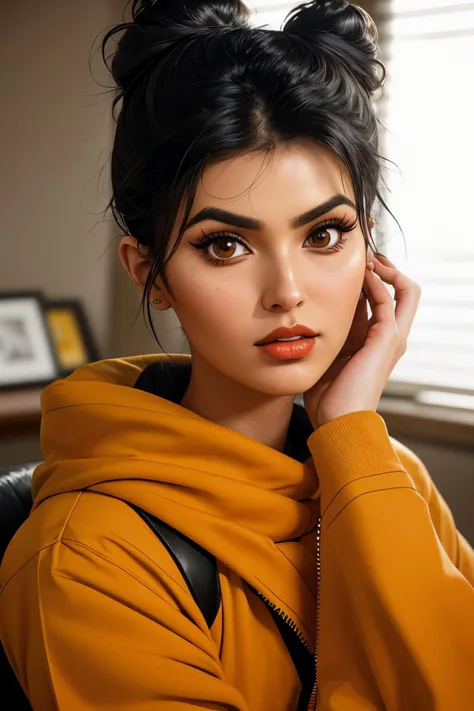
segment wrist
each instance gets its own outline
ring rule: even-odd
[[[316,413],[315,422],[310,416],[310,419],[315,431],[332,421],[345,416],[362,412],[376,412],[378,404],[374,406],[364,406],[364,405],[357,407],[348,405],[342,408],[340,406],[337,410],[332,412],[324,409]]]

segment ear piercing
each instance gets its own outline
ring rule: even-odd
[[[158,305],[162,303],[160,299],[154,299],[153,301],[152,299],[152,304],[154,305]]]

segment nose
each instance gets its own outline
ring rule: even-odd
[[[301,279],[298,280],[295,270],[289,263],[288,258],[280,268],[271,268],[271,274],[264,289],[262,296],[262,305],[265,310],[272,311],[290,312],[296,308],[300,307],[304,302],[301,284]]]

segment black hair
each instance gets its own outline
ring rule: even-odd
[[[251,26],[247,7],[239,0],[132,0],[132,19],[108,31],[102,46],[104,61],[110,41],[119,34],[110,69],[118,89],[114,101],[114,111],[119,108],[112,159],[112,212],[120,228],[148,249],[153,261],[141,303],[154,334],[148,299],[158,276],[172,293],[164,269],[180,243],[203,169],[210,164],[249,151],[271,151],[279,144],[306,138],[331,149],[348,169],[354,188],[358,216],[365,239],[371,243],[367,222],[376,201],[385,206],[379,190],[381,165],[378,150],[378,125],[373,104],[374,95],[384,85],[385,69],[377,57],[377,29],[366,11],[344,0],[316,0],[302,4],[290,12],[280,31]],[[180,206],[185,208],[177,239],[167,259],[166,255]]]

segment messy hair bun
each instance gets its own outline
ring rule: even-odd
[[[377,58],[376,29],[366,12],[343,0],[316,0],[302,4],[291,13],[280,31],[251,26],[248,11],[241,0],[133,0],[131,20],[111,29],[103,43],[104,58],[111,42],[117,40],[110,69],[116,85],[115,108],[120,104],[112,160],[112,212],[120,227],[148,249],[153,261],[142,301],[149,318],[149,295],[158,275],[172,293],[166,278],[166,267],[182,238],[199,180],[208,164],[251,151],[271,151],[279,144],[306,138],[330,149],[346,167],[352,180],[361,228],[369,242],[368,218],[376,200],[384,204],[378,189],[380,170],[377,123],[372,103],[374,92],[382,85],[385,70]]]
[[[113,28],[106,36],[104,44],[108,42],[114,35],[126,28],[127,30],[120,43],[119,50],[115,55],[110,69],[117,86],[123,90],[127,90],[150,64],[157,61],[179,43],[197,37],[204,37],[206,33],[225,28],[229,29],[248,27],[249,10],[239,0],[206,2],[199,0],[132,0],[132,23]]]
[[[246,19],[250,15],[247,7],[239,0],[213,0],[213,2],[203,2],[203,0],[133,0],[132,7],[132,15],[135,21],[145,19],[153,23],[160,17],[175,24],[184,24],[193,23],[197,26],[207,27],[232,26],[239,27],[239,18]]]
[[[302,4],[290,12],[283,28],[285,32],[307,39],[320,49],[325,48],[347,68],[371,95],[380,88],[385,78],[385,70],[382,64],[377,58],[378,49],[377,45],[378,35],[374,21],[365,10],[345,0],[321,0]]]

